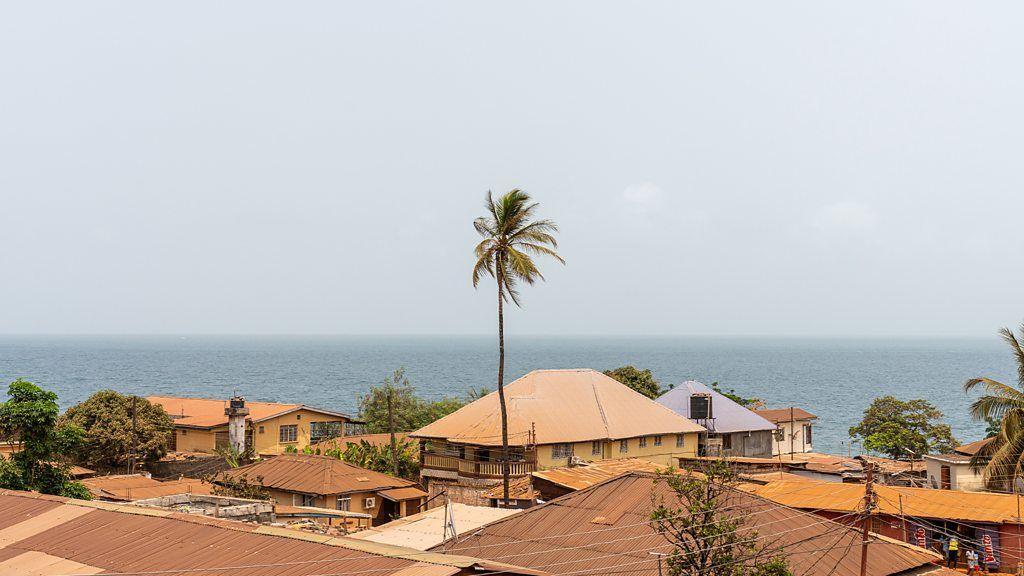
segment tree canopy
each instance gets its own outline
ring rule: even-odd
[[[87,465],[106,467],[122,467],[128,465],[133,452],[136,462],[154,462],[166,454],[169,448],[172,430],[172,420],[162,407],[142,398],[123,395],[111,390],[103,390],[95,393],[83,402],[72,407],[61,417],[61,422],[74,425],[84,431],[83,443],[79,451],[80,460]],[[133,434],[133,402],[135,416]]]
[[[382,384],[371,387],[368,393],[360,398],[359,416],[366,424],[366,432],[371,433],[384,433],[389,431],[388,408],[388,396],[391,395],[392,409],[394,416],[395,432],[414,431],[457,410],[466,404],[467,400],[459,398],[448,397],[435,400],[429,400],[419,397],[402,368],[385,378]],[[483,390],[470,391],[470,399],[487,391]]]
[[[44,493],[84,499],[90,499],[90,492],[80,483],[72,480],[68,462],[82,441],[82,430],[72,425],[58,425],[59,408],[56,394],[21,379],[10,384],[7,394],[8,400],[0,404],[0,441],[13,443],[17,450],[8,458],[0,458],[0,487],[21,490],[32,490]]]
[[[761,399],[756,397],[743,397],[736,393],[735,389],[731,388],[727,390],[720,388],[718,381],[712,382],[711,387],[714,391],[719,393],[742,406],[755,410],[763,407],[765,402]]]
[[[654,399],[661,395],[660,383],[654,378],[652,372],[648,369],[641,370],[632,365],[626,365],[610,370],[604,370],[604,374],[614,379],[649,398]]]
[[[958,443],[952,434],[949,425],[940,422],[944,414],[928,401],[921,399],[904,401],[889,395],[875,399],[864,412],[861,422],[849,429],[850,438],[860,438],[865,449],[884,454],[895,459],[918,458],[922,455],[935,452],[950,452]]]

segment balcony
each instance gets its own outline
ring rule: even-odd
[[[497,461],[483,461],[460,458],[455,456],[426,453],[421,453],[421,467],[427,475],[432,475],[428,471],[441,471],[448,474],[440,474],[444,476],[475,478],[496,479],[502,478],[502,464]],[[509,473],[511,477],[525,476],[533,472],[537,469],[535,461],[514,461],[509,463]]]

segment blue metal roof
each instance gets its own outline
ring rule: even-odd
[[[686,381],[659,397],[656,401],[683,416],[689,418],[690,398],[692,394],[712,394],[712,410],[713,420],[706,426],[714,432],[719,433],[771,430],[777,429],[775,424],[719,393],[702,383],[695,381]]]

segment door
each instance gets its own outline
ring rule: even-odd
[[[943,465],[940,470],[940,488],[947,490],[951,489],[951,474],[949,466]]]

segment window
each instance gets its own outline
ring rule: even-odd
[[[339,496],[337,499],[337,509],[341,511],[351,511],[351,498],[346,496]]]
[[[279,429],[279,442],[288,443],[297,442],[297,425],[282,425]]]
[[[676,447],[681,449],[684,445],[684,435],[679,434],[677,435],[676,436]]]
[[[326,439],[338,437],[342,435],[342,429],[341,422],[310,422],[310,442],[316,442]]]
[[[316,495],[302,495],[302,506],[315,507],[316,505]]]
[[[628,440],[620,440],[619,449],[619,453],[624,453],[628,452]]]
[[[602,442],[598,441],[592,441],[592,455],[602,455]]]
[[[654,446],[661,446],[662,444],[662,436],[658,435],[659,436],[654,436],[654,440],[653,442]]]
[[[186,435],[188,434],[188,430],[186,429],[182,429],[181,432],[182,435]]]
[[[373,497],[368,497],[364,499],[364,510],[369,510],[374,508],[375,506],[375,498]]]
[[[265,430],[265,427],[262,425],[261,424],[258,428],[258,433],[260,434],[264,434]]]
[[[645,437],[640,437],[639,440],[639,448],[643,448],[647,447],[647,438]]]
[[[365,433],[365,425],[360,423],[350,422],[346,421],[343,424],[344,435],[348,436],[351,435],[360,435]]]
[[[573,449],[572,444],[566,443],[556,444],[552,445],[551,452],[552,459],[565,459],[570,458],[573,454]]]
[[[804,438],[804,445],[808,445],[812,444],[812,424],[806,424],[803,426]]]
[[[296,416],[296,420],[301,420],[301,416],[302,416],[301,414],[297,414]]]
[[[722,436],[722,449],[727,450],[732,450],[732,434],[726,434]]]

